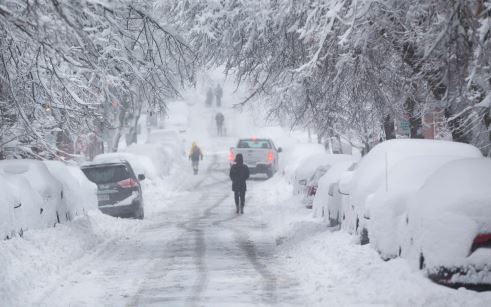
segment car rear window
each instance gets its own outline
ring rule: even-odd
[[[106,166],[102,166],[83,168],[82,170],[85,174],[89,180],[97,184],[102,184],[118,182],[122,180],[127,179],[132,177],[131,171],[124,165],[110,165]]]
[[[271,149],[271,145],[269,141],[269,140],[258,139],[254,140],[250,139],[246,139],[244,140],[240,140],[238,144],[238,148],[260,148]]]

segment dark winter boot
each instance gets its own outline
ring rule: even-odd
[[[239,206],[240,205],[236,204],[236,212],[238,215],[239,211]]]
[[[243,208],[244,210],[244,206],[241,206],[240,210],[240,214],[243,214],[244,212]]]

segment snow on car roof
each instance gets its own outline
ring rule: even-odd
[[[356,169],[352,181],[350,185],[353,202],[357,204],[362,204],[366,196],[370,193],[374,192],[385,180],[385,172],[398,162],[410,157],[421,156],[450,156],[466,158],[474,158],[483,157],[478,148],[467,144],[455,142],[435,140],[417,139],[398,139],[386,141],[377,145],[361,160]]]
[[[487,217],[491,217],[491,159],[487,158],[472,158],[470,159],[461,159],[452,161],[445,164],[433,173],[426,181],[411,202],[415,206],[430,210],[447,210],[470,211],[477,216],[488,213]]]
[[[338,154],[332,154],[323,153],[311,155],[303,159],[299,164],[295,171],[295,177],[297,180],[306,179],[312,175],[319,166],[326,165],[330,165],[341,162],[346,161],[355,161],[354,157],[350,155]]]

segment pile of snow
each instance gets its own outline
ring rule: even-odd
[[[471,247],[476,236],[480,234],[491,234],[491,160],[486,158],[478,159],[462,159],[453,161],[444,165],[431,175],[421,188],[409,201],[406,220],[401,230],[402,242],[402,256],[408,259],[411,265],[418,267],[423,256],[424,266],[430,271],[439,267],[454,268],[462,268],[473,271],[485,270],[486,275],[480,275],[478,280],[466,279],[465,282],[482,282],[491,283],[491,248],[480,248],[471,252]]]
[[[92,211],[85,216],[66,224],[61,224],[56,227],[25,232],[23,238],[0,241],[0,306],[35,306],[40,304],[38,301],[43,294],[52,291],[52,286],[65,282],[66,276],[84,270],[88,258],[92,260],[91,254],[97,257],[103,254],[111,243],[120,240],[127,241],[139,228],[141,221],[113,218],[98,211]]]
[[[355,214],[349,220],[356,224],[354,227],[357,233],[361,233],[362,229],[366,229],[364,219],[366,198],[380,187],[388,184],[388,178],[386,175],[394,165],[400,161],[410,157],[421,156],[444,156],[467,157],[482,157],[481,153],[476,147],[466,144],[454,142],[418,139],[399,139],[386,141],[377,145],[361,160],[356,169],[349,186],[348,194],[350,194],[350,206],[354,208],[351,214]]]
[[[140,156],[140,163],[144,164],[145,172],[145,176],[153,180],[158,177],[162,177],[169,174],[171,169],[172,164],[171,153],[167,151],[163,145],[157,144],[133,144],[124,149],[125,152]]]

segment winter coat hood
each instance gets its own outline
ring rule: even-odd
[[[240,154],[237,154],[235,160],[236,164],[243,164],[243,158],[242,154],[238,153]]]

